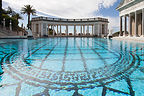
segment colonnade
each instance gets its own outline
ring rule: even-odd
[[[32,24],[32,30],[34,30],[37,35],[38,33],[40,37],[45,36],[102,36],[100,35],[106,36],[108,33],[108,24],[95,24],[79,25],[60,25],[48,24],[44,23],[41,23],[37,24]],[[73,31],[75,32],[70,32],[69,29],[69,27],[73,27]],[[64,30],[65,29],[64,33],[62,30],[62,26]],[[79,29],[77,28],[78,26],[79,28]],[[79,31],[79,32],[77,31],[78,29]],[[52,33],[49,32],[52,31]]]
[[[142,10],[136,10],[135,12],[131,12],[131,13],[120,16],[120,36],[130,36],[131,37],[132,36],[137,37],[144,36],[144,9],[140,9]]]
[[[96,18],[80,19],[67,19],[55,18],[39,17],[37,18],[33,18],[31,22],[31,28],[34,35],[35,36],[39,37],[48,36],[93,36],[106,37],[108,34],[108,19],[100,18]],[[71,29],[68,28],[71,26]],[[72,30],[73,30],[73,32],[69,31]],[[79,30],[78,28],[79,26]],[[63,30],[64,28],[64,32]]]

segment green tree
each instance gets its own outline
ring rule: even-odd
[[[23,19],[23,18],[19,13],[15,13],[15,15],[14,13],[12,17],[16,19],[17,21],[17,26],[19,23],[19,19]]]
[[[30,5],[24,5],[24,8],[23,6],[21,10],[22,14],[27,14],[28,18],[28,27],[27,25],[28,29],[30,29],[30,18],[31,14],[34,15],[36,14],[36,10],[32,8],[34,7]]]
[[[0,25],[2,25],[2,0],[0,0]]]
[[[19,19],[23,19],[23,17],[18,13],[17,13],[12,16],[18,21]]]
[[[14,12],[12,8],[8,6],[7,11],[6,9],[7,14],[11,14],[11,15],[15,14],[15,10]]]

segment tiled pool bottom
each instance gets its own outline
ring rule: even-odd
[[[0,40],[0,58],[1,62],[0,69],[0,96],[144,96],[144,44],[118,41],[95,38],[46,38],[48,39],[26,40],[9,40],[11,39]]]

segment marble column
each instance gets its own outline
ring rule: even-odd
[[[82,24],[81,26],[81,36],[82,34]]]
[[[96,33],[97,27],[96,29],[96,24],[94,24],[94,36],[98,35]]]
[[[43,36],[46,36],[47,30],[47,26],[45,22],[43,25]]]
[[[41,23],[39,23],[39,28],[38,37],[42,36],[41,35]]]
[[[47,31],[48,33],[47,25],[46,23],[46,30],[45,35],[48,36],[48,34]]]
[[[66,25],[66,34],[68,37],[68,25]]]
[[[87,25],[87,33],[89,33],[89,25]]]
[[[106,24],[104,24],[104,36],[106,36]]]
[[[41,36],[43,36],[43,23],[41,23]]]
[[[106,24],[106,33],[105,33],[107,37],[108,33],[108,24]]]
[[[132,21],[131,14],[129,14],[129,35],[131,38],[132,34]]]
[[[76,25],[74,25],[74,36],[76,36]]]
[[[92,35],[94,35],[94,25],[92,25]]]
[[[57,35],[59,34],[58,30],[59,32],[58,28],[58,24],[57,27]]]
[[[3,26],[5,29],[5,21],[6,21],[4,17],[3,19]]]
[[[60,27],[60,37],[62,35],[61,28],[61,24]]]
[[[9,28],[10,26],[10,31],[12,31],[12,21],[10,19],[10,25]]]
[[[85,35],[85,25],[83,25],[83,35]]]
[[[144,38],[144,7],[142,10],[142,35]]]
[[[52,27],[53,30],[53,37],[55,34],[54,25],[52,26],[53,28]]]
[[[49,24],[47,30],[48,28],[48,37],[50,35],[49,28]]]
[[[135,36],[138,37],[138,27],[137,14],[137,10],[135,13]]]
[[[65,29],[66,27],[65,32],[66,37],[67,35],[67,25],[65,25]]]
[[[101,37],[102,33],[102,24],[98,24],[98,34],[100,35],[97,35]]]
[[[124,16],[125,22],[124,27],[125,25],[124,30],[124,36],[126,36],[127,30],[127,16],[126,15]]]
[[[123,28],[122,24],[123,26],[122,21],[122,16],[120,16],[120,32],[119,36],[122,36],[123,32],[122,34],[122,26]]]

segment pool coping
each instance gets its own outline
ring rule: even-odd
[[[124,41],[135,42],[144,43],[144,37],[131,37],[129,36],[125,37],[121,36],[119,37],[113,37],[112,40],[117,40]]]
[[[27,36],[0,36],[0,39],[27,39]]]

